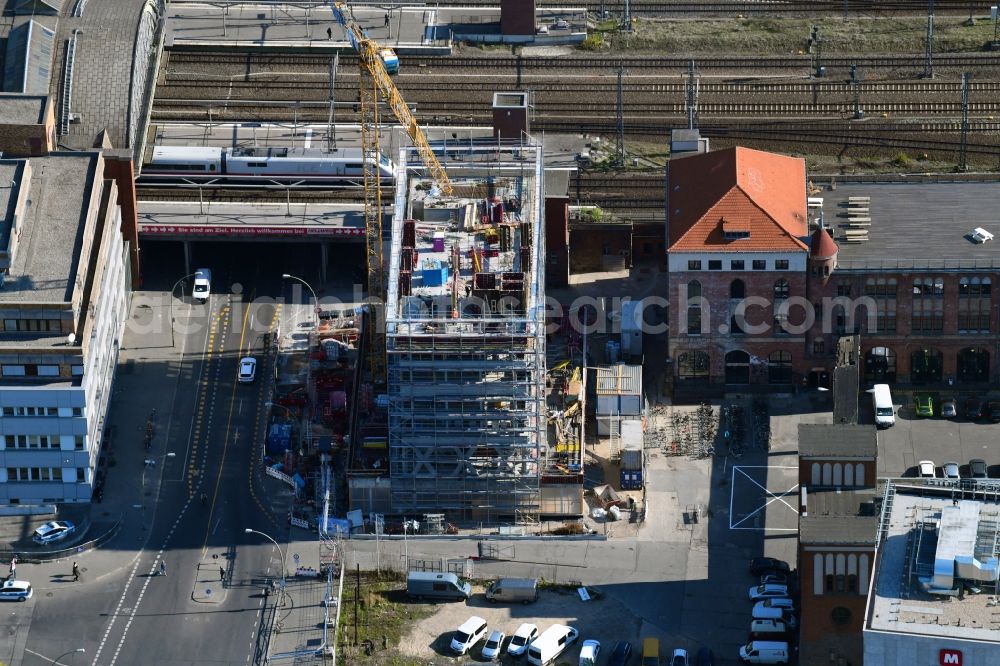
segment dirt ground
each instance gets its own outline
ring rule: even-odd
[[[475,615],[486,619],[490,632],[498,629],[509,635],[504,644],[504,651],[510,637],[522,622],[535,623],[542,632],[549,626],[556,623],[572,626],[580,631],[579,640],[553,664],[565,666],[578,663],[580,646],[584,640],[595,639],[601,642],[602,650],[609,650],[616,640],[629,640],[636,650],[639,640],[639,622],[625,606],[596,592],[591,601],[583,602],[573,588],[540,589],[538,600],[534,604],[494,605],[485,600],[480,585],[467,603],[451,603],[427,604],[438,608],[435,614],[419,622],[408,635],[404,636],[399,647],[399,654],[419,659],[421,664],[447,665],[485,662],[480,655],[484,641],[479,642],[465,657],[452,656],[448,648],[454,630],[470,616]],[[500,664],[514,664],[524,661],[505,657]]]

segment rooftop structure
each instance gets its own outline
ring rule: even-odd
[[[389,448],[392,508],[395,513],[446,512],[455,519],[506,520],[537,519],[540,509],[540,478],[547,473],[559,474],[559,465],[579,465],[579,450],[574,461],[547,454],[545,417],[544,244],[541,209],[543,187],[541,147],[533,144],[450,149],[446,168],[456,189],[452,197],[442,197],[431,180],[424,177],[420,157],[410,149],[401,150],[398,166],[386,310],[389,412]]]
[[[49,91],[55,32],[33,20],[28,20],[12,28],[7,39],[3,83],[3,92],[46,95]]]
[[[1000,615],[997,611],[998,552],[1000,548],[1000,506],[996,502],[996,488],[975,491],[970,488],[907,487],[890,483],[883,509],[881,534],[865,621],[865,662],[896,664],[914,650],[958,649],[965,653],[967,663],[982,664],[993,663],[1000,641]],[[994,659],[975,659],[980,650],[988,650]]]
[[[799,424],[799,453],[802,458],[818,457],[873,458],[877,455],[877,431],[870,425],[826,424]]]

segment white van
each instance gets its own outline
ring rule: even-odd
[[[752,620],[777,620],[785,623],[789,628],[794,629],[797,627],[797,621],[794,613],[790,610],[774,607],[764,606],[761,601],[753,607],[752,614]]]
[[[579,632],[576,628],[558,624],[554,624],[548,628],[529,645],[527,662],[535,666],[544,666],[552,662],[560,655],[578,638]]]
[[[773,637],[776,635],[783,635],[788,633],[788,627],[782,620],[776,619],[753,619],[750,624],[750,633],[755,636]]]
[[[209,299],[211,291],[211,270],[206,268],[198,268],[194,274],[194,283],[192,296],[196,301],[205,302]]]
[[[873,401],[876,425],[880,428],[887,428],[893,426],[895,422],[894,411],[894,407],[891,394],[890,389],[888,384],[875,384],[871,391],[873,397]]]
[[[787,642],[760,641],[752,641],[746,645],[741,647],[739,651],[739,657],[741,661],[745,663],[762,664],[787,664],[789,660],[789,646]]]

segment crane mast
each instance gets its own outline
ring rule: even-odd
[[[386,370],[384,317],[380,316],[384,309],[384,300],[386,296],[385,271],[383,264],[381,183],[380,173],[381,158],[378,102],[382,97],[406,132],[436,184],[443,194],[450,195],[453,189],[446,172],[434,154],[425,136],[387,71],[380,54],[381,48],[355,21],[346,3],[333,1],[331,6],[335,19],[344,27],[350,43],[359,56],[359,95],[364,177],[364,206],[368,286],[369,298],[373,301],[369,322],[369,360],[373,382],[385,382]]]

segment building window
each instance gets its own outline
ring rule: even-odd
[[[753,270],[766,270],[766,260],[758,260],[754,259],[756,260],[752,260],[752,266]]]
[[[775,270],[789,270],[789,260],[775,260]]]
[[[775,351],[768,356],[768,380],[770,384],[787,384],[791,382],[792,377],[791,354],[786,351]]]
[[[831,612],[831,621],[837,625],[845,625],[849,623],[851,618],[851,611],[845,607],[835,607]]]
[[[865,285],[865,295],[875,300],[874,329],[868,329],[874,333],[896,333],[897,280],[893,278],[869,278]]]
[[[687,333],[690,335],[699,335],[702,331],[702,318],[701,305],[702,287],[699,281],[695,280],[687,283],[687,296],[688,300],[687,315]]]
[[[709,378],[710,358],[707,353],[699,351],[683,352],[678,359],[678,377],[682,380],[706,380]]]
[[[2,365],[2,376],[25,376],[25,365],[8,365],[4,364],[6,365]]]
[[[688,270],[701,270],[701,260],[688,260]]]
[[[744,270],[744,260],[731,260],[730,265],[730,269],[735,271],[736,270]]]
[[[958,329],[960,333],[990,333],[991,281],[989,277],[980,278],[976,277],[971,278],[963,277],[959,283],[958,320]]]
[[[817,339],[813,341],[813,354],[817,356],[822,356],[826,354],[825,345],[825,339]]]
[[[944,292],[943,277],[918,277],[913,279],[913,301],[911,321],[911,329],[913,333],[932,334],[939,334],[943,332],[943,296]]]
[[[708,270],[722,270],[722,260],[708,260]]]
[[[36,369],[38,376],[59,376],[59,365],[37,365]]]
[[[780,279],[774,283],[773,291],[774,299],[777,300],[783,300],[789,298],[790,286],[788,281],[784,279]]]
[[[741,299],[745,298],[745,284],[743,280],[737,279],[730,283],[729,293],[730,299]]]
[[[732,315],[730,321],[730,329],[729,333],[732,335],[744,335],[744,331],[737,318],[736,315]]]

